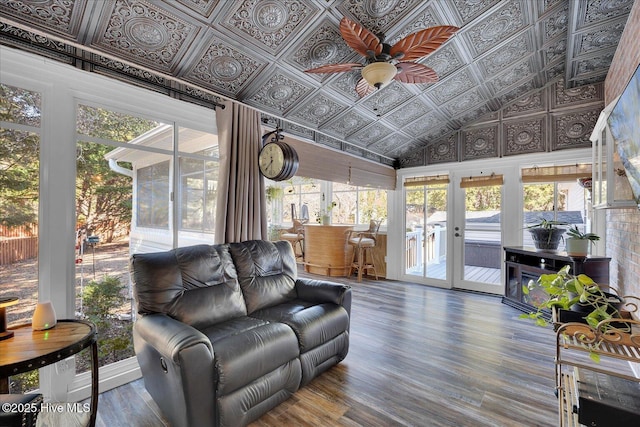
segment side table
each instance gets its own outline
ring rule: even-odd
[[[8,377],[36,369],[58,362],[78,353],[86,348],[91,347],[91,375],[92,379],[89,427],[95,427],[98,401],[98,374],[97,335],[95,326],[89,322],[81,320],[59,320],[54,328],[42,331],[33,331],[30,324],[21,325],[11,330],[15,333],[13,337],[0,341],[0,393],[9,393]]]

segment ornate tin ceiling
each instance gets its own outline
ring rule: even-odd
[[[587,86],[574,93],[602,91],[596,83],[603,82],[634,0],[4,0],[0,0],[0,43],[35,51],[89,69],[190,99],[215,100],[215,95],[239,101],[262,111],[267,121],[282,120],[286,131],[318,143],[390,165],[405,166],[563,148],[556,135],[550,136],[546,129],[575,125],[548,118],[556,114],[549,109],[572,88]],[[360,100],[354,90],[360,72],[314,75],[302,70],[336,62],[364,62],[342,39],[337,26],[343,15],[353,19],[392,44],[412,32],[435,25],[455,25],[462,29],[431,56],[419,60],[439,73],[439,83],[412,85],[395,82]],[[545,110],[546,115],[510,123],[508,118],[521,105],[526,114]],[[467,129],[472,123],[495,121],[478,129]],[[503,140],[499,147],[487,146],[487,141]],[[588,107],[578,118],[596,114]]]

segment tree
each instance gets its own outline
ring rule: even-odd
[[[110,242],[128,233],[130,226],[132,210],[132,179],[111,170],[104,156],[115,147],[98,143],[80,142],[78,146],[76,184],[76,215],[80,224],[86,227],[89,233],[100,235],[103,242]],[[128,142],[157,126],[158,122],[97,108],[80,105],[78,109],[77,127],[80,134],[111,141]],[[131,164],[121,163],[122,167],[131,168]]]
[[[37,220],[38,205],[39,173],[39,149],[40,139],[38,134],[26,131],[7,128],[0,128],[0,224],[7,226],[15,226],[32,223]],[[36,127],[40,125],[40,97],[38,93],[24,90],[0,84],[0,121]]]

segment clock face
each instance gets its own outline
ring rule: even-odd
[[[260,152],[259,157],[259,167],[261,172],[265,177],[276,181],[280,181],[288,179],[294,175],[298,168],[298,156],[294,149],[287,144],[278,141],[269,143],[264,146]]]
[[[261,150],[259,160],[259,167],[264,176],[270,179],[274,179],[282,172],[284,164],[284,153],[282,148],[279,144],[273,143],[269,143]]]

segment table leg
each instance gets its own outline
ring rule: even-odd
[[[90,416],[89,427],[95,427],[97,414],[98,404],[99,389],[98,366],[98,358],[97,343],[98,342],[94,341],[91,346],[91,357],[92,363],[91,370],[92,384],[91,391]]]

